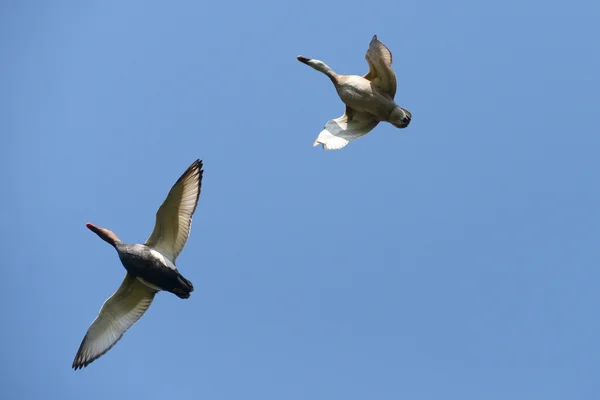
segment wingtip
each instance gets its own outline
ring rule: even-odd
[[[72,364],[72,369],[76,371],[84,368],[88,366],[93,360],[89,361],[85,361],[81,358],[79,353],[78,353]]]
[[[82,369],[87,366],[97,358],[99,357],[99,356],[90,360],[86,358],[83,354],[82,349],[83,349],[88,337],[87,333],[80,345],[73,362],[72,365],[72,369],[76,371],[77,370]]]
[[[184,173],[182,177],[187,175],[192,172],[196,170],[198,171],[201,176],[203,172],[203,160],[200,159],[196,159],[188,168]]]

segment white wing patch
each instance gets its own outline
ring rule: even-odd
[[[351,141],[359,138],[365,135],[377,126],[378,122],[365,114],[355,112],[350,122],[348,122],[348,117],[346,113],[340,117],[329,121],[320,133],[312,146],[321,144],[325,150],[337,150],[343,148]]]
[[[156,258],[165,266],[173,270],[176,270],[176,267],[171,260],[162,254],[158,251],[153,249],[150,249],[151,254]]]

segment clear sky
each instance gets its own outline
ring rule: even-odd
[[[599,192],[600,6],[592,2],[525,1],[348,1],[160,2],[106,1],[3,2],[0,8],[0,131],[2,135],[3,270],[0,397],[8,399],[345,399],[457,399],[464,400],[597,399],[600,393]],[[110,352],[80,372],[70,369],[76,350],[103,302],[120,284],[125,273],[114,250],[84,227],[87,221],[114,230],[124,242],[143,243],[152,231],[156,211],[173,183],[197,157],[205,162],[203,188],[189,241],[176,264],[196,288],[188,301],[160,292],[147,313]],[[368,68],[363,56],[374,33],[392,50],[399,86],[396,101],[414,114],[409,128],[400,130],[386,123],[342,150],[327,152],[311,145],[327,120],[342,115],[344,108],[328,78],[295,60],[298,54],[327,61],[339,74],[364,74]]]

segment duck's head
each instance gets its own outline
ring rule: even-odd
[[[326,65],[325,63],[319,60],[309,58],[302,56],[297,56],[298,61],[299,61],[314,68],[318,70],[322,70]]]
[[[326,64],[323,61],[309,58],[302,56],[297,56],[298,61],[299,61],[311,67],[316,70],[321,72],[331,77],[335,76],[336,75],[330,67]]]

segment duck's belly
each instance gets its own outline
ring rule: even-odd
[[[359,76],[350,77],[342,84],[337,87],[338,94],[343,102],[349,107],[356,111],[368,113],[374,116],[378,121],[385,121],[388,117],[391,111],[396,107],[395,103],[391,97],[380,91],[377,87],[372,85],[369,81]]]
[[[134,245],[129,252],[121,252],[119,255],[123,264],[127,271],[134,275],[140,282],[149,287],[156,290],[166,290],[177,282],[179,273],[178,273],[175,265],[166,257],[159,252],[142,245]]]

